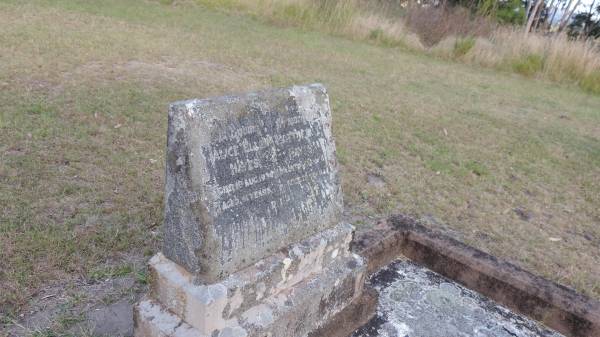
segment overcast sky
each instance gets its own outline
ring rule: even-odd
[[[600,0],[588,0],[581,0],[581,1],[580,5],[576,8],[575,14],[579,13],[580,12],[587,12],[589,9],[591,4],[594,3],[594,7],[600,5]],[[553,23],[559,22],[562,15],[563,9],[564,8],[560,7],[554,19]],[[548,5],[551,0],[545,0],[546,4]],[[566,0],[567,4],[570,0]],[[578,0],[574,0],[575,3]]]
[[[585,11],[589,10],[589,6],[595,1],[593,0],[582,0],[576,11],[576,13],[578,12]],[[596,6],[600,4],[600,0],[596,0],[595,5]]]

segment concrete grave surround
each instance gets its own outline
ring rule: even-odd
[[[300,337],[309,335],[362,296],[366,270],[365,261],[349,250],[354,228],[341,222],[342,200],[331,128],[331,119],[328,96],[323,85],[315,84],[234,96],[178,102],[171,105],[169,114],[163,251],[150,260],[151,292],[134,307],[135,337],[193,336],[198,337]]]

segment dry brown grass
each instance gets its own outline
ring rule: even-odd
[[[324,82],[330,90],[335,134],[348,219],[360,226],[361,220],[401,212],[431,219],[432,226],[443,226],[461,240],[593,296],[600,297],[600,209],[600,114],[600,97],[585,94],[576,88],[536,81],[404,51],[298,29],[273,27],[243,16],[225,14],[194,5],[163,5],[158,3],[111,0],[94,1],[34,0],[26,3],[0,1],[0,103],[0,290],[0,312],[27,308],[29,299],[48,284],[93,280],[95,271],[130,264],[132,255],[139,260],[158,247],[162,211],[166,107],[171,101],[301,83]],[[367,18],[363,22],[365,35],[384,20]],[[369,175],[378,176],[386,184],[369,184]],[[396,34],[411,36],[395,24]]]
[[[352,21],[352,26],[348,28],[348,32],[353,36],[362,39],[374,41],[379,44],[390,46],[400,45],[408,48],[412,50],[424,51],[426,49],[422,41],[416,33],[412,32],[399,20],[390,20],[376,14],[367,14],[358,16]]]
[[[570,40],[564,35],[544,36],[540,34],[530,34],[526,35],[519,29],[502,28],[495,31],[488,40],[478,39],[474,47],[468,54],[467,61],[488,66],[499,67],[512,67],[515,63],[522,62],[524,58],[534,55],[540,58],[542,63],[535,73],[536,76],[547,78],[557,81],[564,81],[577,82],[596,72],[600,71],[600,47],[591,41]]]
[[[534,33],[525,36],[520,28],[513,29],[499,26],[487,18],[471,15],[468,10],[410,6],[404,10],[397,1],[317,0],[195,0],[199,3],[215,8],[227,9],[249,14],[278,25],[299,27],[323,31],[355,39],[371,41],[386,46],[401,46],[409,49],[473,64],[520,73],[527,76],[547,79],[558,82],[578,84],[585,90],[600,94],[600,48],[592,42],[570,40],[564,35],[550,36]],[[475,43],[460,43],[465,39],[476,39]],[[460,52],[456,52],[456,47],[461,48]]]

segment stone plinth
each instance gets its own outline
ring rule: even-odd
[[[193,284],[194,275],[159,253],[151,259],[150,265],[152,285],[150,295],[137,305],[135,311],[137,337],[171,336],[238,336],[242,337],[285,336],[305,336],[320,326],[361,294],[366,268],[362,258],[349,252],[348,245],[352,237],[352,227],[348,225],[339,225],[288,247],[285,251],[281,251],[216,283],[208,284]]]

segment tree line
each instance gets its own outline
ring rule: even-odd
[[[560,33],[565,32],[573,38],[590,39],[600,38],[600,0],[595,0],[590,4],[582,4],[582,0],[434,0],[433,2],[417,0],[421,4],[449,7],[460,6],[470,9],[474,14],[491,17],[504,24],[522,25],[526,34],[534,31],[544,33]]]

